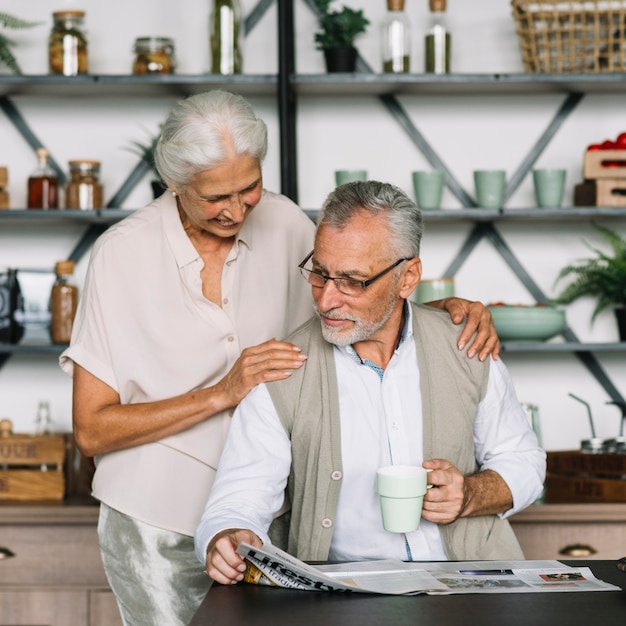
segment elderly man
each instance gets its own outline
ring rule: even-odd
[[[506,368],[500,361],[468,359],[457,347],[458,332],[447,314],[406,301],[421,278],[420,244],[423,226],[419,210],[402,191],[388,184],[369,182],[343,185],[330,194],[322,209],[312,252],[299,266],[311,286],[317,315],[298,329],[288,340],[302,347],[309,360],[286,380],[259,385],[242,401],[234,417],[214,487],[195,535],[196,553],[212,579],[224,584],[240,582],[245,566],[235,550],[241,540],[256,545],[269,540],[270,523],[283,504],[285,487],[291,504],[287,550],[305,560],[349,560],[394,558],[404,560],[523,559],[523,555],[506,517],[528,506],[540,494],[545,472],[545,456],[518,401]],[[384,530],[374,481],[377,467],[392,465],[420,465],[431,470],[420,528],[412,533],[391,533]]]

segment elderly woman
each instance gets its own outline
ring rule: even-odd
[[[94,245],[70,346],[61,357],[62,368],[73,377],[73,419],[76,442],[83,453],[97,459],[92,494],[101,502],[98,531],[105,570],[126,625],[187,625],[211,583],[195,557],[193,535],[209,493],[233,410],[249,390],[260,383],[286,378],[307,359],[299,347],[279,340],[311,316],[312,304],[309,286],[299,275],[298,264],[312,248],[313,224],[292,201],[263,189],[261,165],[267,150],[266,127],[243,98],[219,90],[190,97],[176,105],[165,123],[155,154],[156,165],[170,192],[109,229]],[[458,322],[468,319],[458,343],[464,345],[478,328],[470,353],[483,358],[500,346],[489,315],[481,304],[455,299],[438,302]]]

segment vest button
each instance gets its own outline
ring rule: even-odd
[[[331,473],[331,479],[336,481],[342,479],[342,472],[338,470],[336,470]]]
[[[321,524],[323,527],[324,528],[330,528],[334,525],[333,524],[332,520],[328,518],[324,518],[321,523]]]

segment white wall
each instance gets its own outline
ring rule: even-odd
[[[95,74],[124,74],[130,72],[134,37],[150,35],[171,36],[176,42],[179,74],[208,71],[207,21],[210,0],[184,0],[176,5],[162,0],[109,1],[105,3],[34,0],[4,9],[22,17],[46,22],[37,28],[9,33],[19,43],[15,51],[26,74],[47,73],[47,40],[53,9],[85,8],[90,45],[90,71]],[[338,98],[312,97],[299,99],[298,110],[300,204],[305,208],[316,208],[333,186],[333,170],[346,167],[368,169],[370,177],[393,182],[412,194],[410,172],[429,165],[376,98]],[[513,173],[562,103],[564,95],[469,96],[407,96],[399,98],[414,122],[467,190],[472,192],[472,169],[498,167]],[[109,197],[118,187],[138,160],[127,148],[130,142],[155,131],[173,103],[172,97],[80,99],[16,97],[13,101],[62,166],[71,158],[94,158],[102,160],[102,178]],[[585,408],[567,396],[571,391],[591,403],[599,437],[617,436],[620,415],[600,386],[572,354],[558,355],[508,355],[504,358],[515,379],[520,400],[539,405],[545,446],[549,449],[576,448],[590,433]],[[453,42],[453,71],[464,73],[502,73],[523,71],[509,0],[448,0]],[[50,356],[14,355],[0,372],[0,417],[10,417],[19,431],[31,431],[38,400],[47,399],[60,429],[71,428],[71,385]],[[554,279],[562,266],[588,254],[581,238],[603,246],[587,222],[519,222],[496,226],[546,294],[555,295]],[[572,202],[574,185],[582,179],[582,156],[587,144],[616,136],[626,128],[622,96],[588,94],[557,135],[536,165],[565,167],[568,173],[565,205]],[[80,237],[82,227],[70,224],[50,231],[31,223],[8,227],[0,221],[0,266],[49,267],[66,255]],[[458,295],[487,302],[532,303],[532,299],[487,241],[481,244],[455,278]],[[4,118],[0,116],[0,165],[9,166],[11,206],[24,207],[26,178],[35,165],[32,151]],[[422,254],[426,277],[440,276],[462,244],[471,223],[427,224]],[[245,71],[251,73],[276,72],[276,10],[273,6],[245,43]],[[589,321],[594,302],[584,300],[567,308],[568,323],[583,341],[616,342],[617,332],[611,312],[603,313],[592,327]],[[297,70],[303,73],[324,72],[322,54],[313,47],[314,18],[305,3],[296,1]],[[386,4],[380,0],[358,0],[350,6],[363,8],[372,25],[358,43],[360,52],[375,71],[380,71],[379,27]],[[278,132],[274,99],[258,97],[250,100],[270,126],[270,150],[264,169],[266,187],[279,189]],[[407,12],[413,28],[412,70],[419,73],[423,66],[423,40],[428,0],[407,0]],[[626,394],[626,366],[623,353],[600,354],[601,363],[622,394]],[[534,205],[531,182],[526,179],[506,206],[529,207]],[[148,178],[126,201],[125,208],[138,208],[150,198]],[[458,201],[446,190],[443,208],[459,207]],[[626,232],[624,221],[604,221],[606,225]],[[80,280],[84,274],[85,260],[76,271]],[[244,0],[246,13],[255,3]]]

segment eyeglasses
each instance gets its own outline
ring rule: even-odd
[[[319,288],[323,288],[329,280],[332,280],[339,291],[345,295],[352,296],[356,296],[361,295],[362,291],[396,267],[402,262],[410,260],[412,257],[401,258],[374,276],[367,280],[361,280],[345,277],[332,277],[310,269],[305,269],[304,266],[313,255],[313,250],[298,266],[303,277],[314,287]]]

